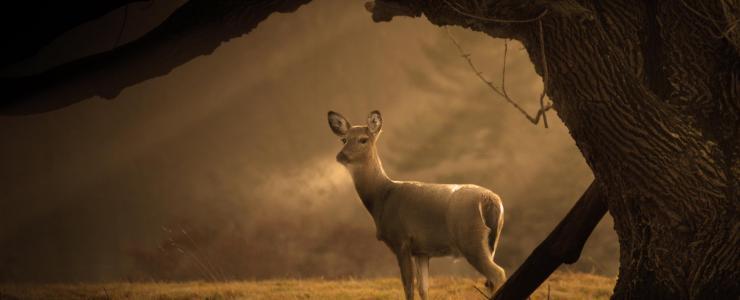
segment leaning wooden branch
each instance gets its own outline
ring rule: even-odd
[[[585,243],[595,227],[607,212],[608,208],[597,181],[593,181],[571,210],[540,245],[535,249],[525,261],[509,278],[491,299],[499,300],[512,299],[525,299],[541,285],[549,276],[555,270],[563,263],[570,264],[577,261]]]
[[[514,100],[507,94],[505,87],[505,78],[502,78],[502,84],[501,88],[495,86],[492,81],[488,80],[478,68],[473,63],[470,55],[463,50],[462,47],[452,35],[446,27],[447,35],[453,43],[462,57],[466,60],[469,66],[480,80],[484,82],[493,92],[499,95],[518,110],[521,113],[531,122],[536,125],[538,124],[541,117],[543,118],[545,128],[549,128],[546,119],[545,112],[551,109],[553,105],[549,104],[545,105],[543,100],[546,91],[544,89],[540,98],[540,108],[534,117],[528,113]],[[502,73],[502,77],[505,77],[506,56],[504,56],[504,67]],[[547,72],[544,73],[545,87],[547,82],[546,80]],[[508,52],[508,47],[505,43],[505,53]]]

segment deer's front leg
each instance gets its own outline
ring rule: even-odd
[[[399,251],[396,253],[399,266],[400,267],[401,277],[405,294],[407,300],[413,300],[414,298],[413,284],[414,280],[413,263],[411,254],[409,242],[404,242],[401,246]]]
[[[419,294],[422,300],[427,300],[429,280],[428,281],[429,265],[429,256],[423,255],[414,257],[416,258],[417,279],[416,277],[417,282],[417,286]]]

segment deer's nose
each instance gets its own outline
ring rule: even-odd
[[[337,154],[336,159],[339,162],[344,164],[349,162],[349,159],[347,155],[342,151]]]

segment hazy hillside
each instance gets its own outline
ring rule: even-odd
[[[341,145],[327,127],[326,112],[331,109],[341,112],[353,122],[362,123],[370,110],[379,109],[385,117],[379,151],[391,178],[482,185],[500,194],[504,201],[506,222],[496,260],[511,273],[568,210],[591,180],[591,174],[564,126],[550,113],[550,129],[533,126],[515,110],[494,95],[472,74],[442,31],[422,20],[407,19],[374,25],[359,2],[323,0],[306,5],[293,14],[275,14],[247,36],[225,44],[209,56],[198,58],[167,75],[127,89],[114,101],[92,100],[49,114],[21,117],[0,117],[0,138],[6,142],[0,154],[0,281],[224,280],[296,277],[391,276],[398,273],[395,260],[385,246],[376,241],[372,221],[355,194],[348,174],[333,159]],[[595,231],[575,269],[610,275],[617,274],[618,247],[609,217]],[[507,89],[530,111],[536,110],[541,84],[520,44],[510,44]],[[451,30],[491,79],[499,81],[503,43],[469,31]],[[433,275],[475,274],[465,261],[432,260]]]

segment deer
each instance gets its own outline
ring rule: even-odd
[[[376,110],[369,114],[366,125],[354,126],[340,114],[333,111],[328,111],[328,122],[333,133],[339,137],[343,145],[335,159],[349,171],[360,200],[372,217],[375,225],[377,239],[385,243],[396,256],[406,300],[414,300],[414,281],[421,299],[427,300],[429,281],[429,262],[431,257],[464,257],[471,266],[486,278],[485,285],[492,294],[506,279],[505,270],[493,261],[504,221],[502,200],[498,195],[487,189],[473,184],[441,184],[391,180],[384,171],[376,146],[383,122],[380,112]]]

